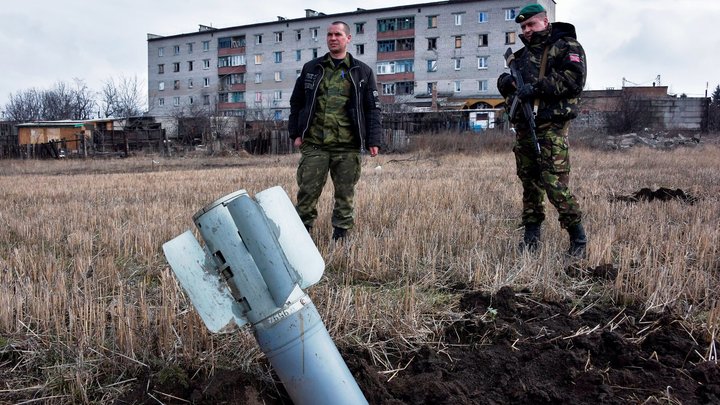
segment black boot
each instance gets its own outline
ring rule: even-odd
[[[577,258],[583,258],[586,252],[587,238],[583,227],[581,223],[579,223],[569,227],[567,230],[569,235],[570,241],[570,246],[567,252],[569,256]]]
[[[342,228],[334,227],[333,229],[332,240],[335,241],[339,241],[344,240],[347,236],[347,231],[349,230]]]
[[[526,250],[530,252],[535,252],[537,249],[540,241],[541,235],[541,224],[526,224],[525,227],[523,238],[519,246],[521,250]]]

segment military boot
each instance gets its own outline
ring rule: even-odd
[[[530,252],[535,252],[537,249],[540,241],[541,235],[541,224],[526,224],[525,226],[523,238],[519,245],[520,250],[526,250]]]
[[[333,229],[332,240],[338,242],[336,241],[341,241],[345,239],[347,235],[348,230],[343,228],[335,227]]]
[[[576,258],[583,258],[586,252],[587,238],[583,227],[581,223],[579,223],[569,227],[567,230],[569,235],[570,241],[570,246],[567,253],[570,256]]]

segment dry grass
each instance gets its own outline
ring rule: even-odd
[[[490,143],[444,140],[456,153],[439,152],[429,136],[419,149],[407,154],[366,158],[357,192],[357,226],[345,247],[330,244],[331,191],[327,189],[320,202],[320,217],[312,234],[328,264],[323,281],[309,290],[338,346],[361,345],[390,371],[403,365],[393,363],[393,353],[428,343],[442,345],[442,327],[458,317],[456,301],[464,289],[496,290],[505,285],[528,289],[546,299],[577,299],[579,309],[600,298],[620,304],[639,303],[654,311],[670,305],[714,337],[720,314],[717,308],[720,234],[720,148],[712,145],[663,152],[643,149],[609,153],[586,149],[573,150],[572,185],[582,204],[591,241],[588,258],[578,266],[583,269],[611,263],[620,271],[615,283],[568,277],[563,256],[567,241],[550,206],[542,250],[535,256],[518,253],[520,190],[507,140],[493,138]],[[253,194],[279,184],[294,198],[296,156],[160,160],[156,157],[95,161],[0,161],[0,390],[0,401],[42,398],[45,403],[106,402],[141,374],[172,365],[204,373],[221,366],[263,372],[262,357],[249,331],[219,336],[209,335],[176,282],[161,252],[161,245],[192,226],[191,216],[200,208],[219,197],[242,188]],[[678,201],[630,203],[610,202],[613,196],[661,186],[682,189],[700,198],[693,206]]]

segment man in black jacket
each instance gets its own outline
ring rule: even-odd
[[[584,256],[587,239],[582,222],[582,214],[577,200],[569,188],[570,161],[569,157],[568,132],[570,120],[576,117],[578,100],[585,83],[586,73],[585,52],[576,38],[575,29],[571,24],[558,22],[550,24],[544,8],[538,4],[532,4],[523,8],[515,19],[522,31],[521,40],[525,46],[513,54],[525,84],[518,89],[513,77],[505,72],[498,79],[498,89],[510,106],[515,97],[534,106],[537,146],[532,138],[527,117],[520,113],[510,118],[516,130],[517,137],[514,149],[518,176],[523,186],[523,204],[522,221],[525,231],[521,246],[532,251],[537,248],[540,239],[541,225],[545,218],[544,203],[544,193],[557,210],[561,226],[569,233],[570,243],[568,253],[572,256]]]
[[[332,179],[334,188],[334,205],[332,217],[333,240],[343,239],[354,225],[354,191],[361,172],[360,152],[366,148],[373,157],[378,154],[381,141],[381,121],[379,95],[373,70],[346,51],[351,38],[349,26],[345,22],[337,21],[330,24],[327,30],[328,53],[305,64],[295,84],[290,101],[289,135],[302,154],[297,171],[298,192],[296,210],[308,230],[312,227],[317,216],[316,206],[329,172]]]

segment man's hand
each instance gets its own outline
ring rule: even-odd
[[[499,77],[497,81],[497,86],[499,91],[503,96],[507,97],[515,91],[516,87],[516,82],[513,76],[507,73],[502,73]]]
[[[372,147],[369,147],[370,156],[373,157],[377,156],[379,152],[379,147],[375,146],[370,146]]]
[[[536,94],[536,90],[534,86],[531,84],[525,84],[517,90],[517,95],[521,100],[526,101],[533,99]]]
[[[299,148],[301,146],[302,142],[302,137],[299,137],[295,138],[293,143],[296,148]]]

